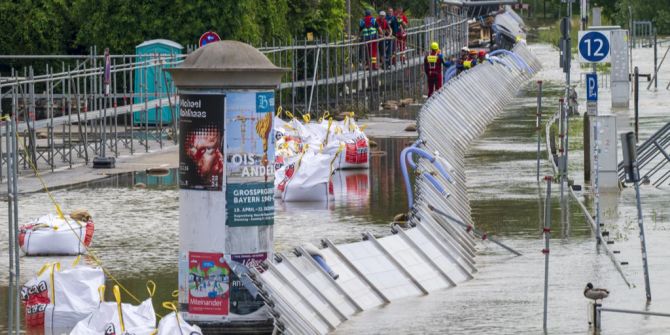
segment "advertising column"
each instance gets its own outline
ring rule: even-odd
[[[264,54],[250,45],[236,41],[209,42],[188,55],[180,65],[168,69],[179,92],[179,169],[179,270],[178,279],[180,311],[186,321],[197,323],[205,333],[235,332],[270,333],[273,328],[272,318],[262,302],[250,293],[257,290],[244,276],[250,268],[259,268],[262,261],[273,259],[274,187],[274,146],[271,132],[274,114],[274,91],[287,71],[274,65]]]
[[[179,109],[179,132],[180,149],[179,153],[180,221],[193,223],[187,226],[180,225],[179,285],[181,310],[185,312],[187,319],[205,321],[224,321],[229,313],[229,298],[230,270],[225,260],[223,251],[225,247],[225,221],[224,131],[225,94],[189,94],[181,93],[180,98]]]
[[[261,272],[260,263],[272,256],[272,248],[274,213],[274,138],[271,134],[274,114],[274,91],[234,91],[227,93],[225,122],[226,132],[226,222],[227,229],[226,251],[230,256],[230,261],[241,264],[249,268],[255,267]],[[261,299],[251,296],[234,273],[231,278],[230,305],[230,312],[236,319],[255,320],[268,319]]]

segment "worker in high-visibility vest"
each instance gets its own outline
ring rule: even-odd
[[[443,76],[442,71],[443,66],[445,62],[444,57],[439,50],[439,46],[437,42],[431,42],[431,51],[425,56],[424,61],[424,70],[427,77],[428,89],[428,97],[430,97],[433,93],[441,88]]]
[[[470,50],[468,55],[466,59],[463,62],[464,69],[467,70],[477,65],[477,60],[478,52],[475,50]]]
[[[365,17],[360,20],[359,25],[360,37],[363,42],[365,42],[365,58],[367,61],[366,68],[371,68],[376,70],[378,68],[377,59],[377,52],[378,48],[376,39],[377,40],[379,32],[379,28],[376,19],[371,15],[371,11],[366,9],[364,13],[365,13]]]

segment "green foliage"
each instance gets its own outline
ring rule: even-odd
[[[670,8],[667,0],[620,0],[615,2],[614,10],[607,11],[608,15],[610,15],[618,25],[625,27],[629,26],[630,15],[632,11],[632,20],[640,20],[644,21],[648,20],[652,21],[658,32],[662,34],[666,34],[670,33]]]
[[[318,37],[338,38],[345,29],[345,21],[351,19],[353,32],[357,33],[357,23],[365,6],[378,10],[383,8],[403,6],[417,18],[426,14],[431,0],[351,1],[352,17],[347,17],[346,0],[243,0],[227,1],[205,0],[162,0],[146,1],[124,0],[0,0],[0,54],[86,54],[90,46],[97,45],[99,52],[108,47],[112,53],[133,53],[136,45],[146,40],[158,38],[170,39],[185,45],[197,43],[199,36],[207,30],[214,30],[224,39],[234,39],[257,45],[264,42],[281,41],[286,42],[292,37],[302,39],[308,31]]]
[[[20,1],[0,1],[0,30],[2,38],[0,40],[0,54],[39,54],[62,53],[67,51],[67,42],[71,30],[67,0],[45,0],[41,1],[24,0]]]

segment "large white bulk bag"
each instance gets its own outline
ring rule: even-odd
[[[306,152],[302,156],[297,162],[286,166],[285,176],[278,184],[277,189],[281,192],[283,201],[292,202],[328,201],[333,194],[332,184],[330,180],[331,171],[331,163],[333,159],[331,155]]]
[[[113,289],[116,302],[108,302],[100,301],[94,311],[84,319],[78,322],[70,334],[73,335],[101,335],[114,334],[153,335],[156,331],[156,319],[151,297],[150,297],[137,306],[125,303],[121,303],[121,299],[119,287],[115,285]],[[150,295],[154,294],[150,289]]]
[[[369,154],[370,156],[369,140],[361,128],[355,122],[354,118],[346,118],[341,126],[342,128],[336,128],[335,135],[335,139],[341,143],[343,143],[345,147],[343,152],[339,157],[335,165],[336,169],[369,169]]]
[[[69,216],[62,218],[49,214],[32,220],[19,228],[19,245],[23,253],[27,255],[77,255],[85,253],[87,248],[91,243],[94,230],[94,223],[90,218],[87,222],[78,221]]]
[[[37,331],[43,329],[45,334],[60,334],[73,328],[77,322],[89,315],[97,306],[99,302],[98,288],[106,282],[102,268],[76,265],[69,269],[61,270],[60,262],[53,264],[47,264],[39,271],[37,276],[28,281],[21,289],[21,297],[25,307],[25,322],[28,329]]]
[[[169,310],[173,310],[174,311],[165,316],[161,318],[160,322],[159,322],[157,335],[171,335],[175,334],[192,335],[202,335],[201,329],[196,325],[191,325],[186,322],[183,318],[179,316],[176,306],[171,302],[164,302],[163,307]]]

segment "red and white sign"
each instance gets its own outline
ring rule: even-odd
[[[219,41],[221,40],[220,36],[215,32],[211,31],[207,31],[202,35],[201,36],[199,40],[199,47],[203,47],[207,44]]]
[[[230,269],[223,257],[222,253],[189,252],[188,307],[188,314],[194,314],[224,316],[228,315],[229,311],[229,293]]]

